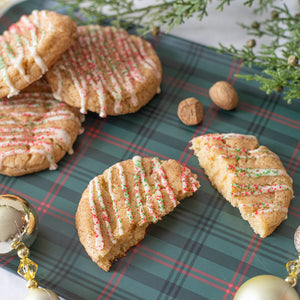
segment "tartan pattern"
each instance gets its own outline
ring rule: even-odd
[[[0,176],[0,193],[13,193],[27,199],[37,211],[40,220],[38,238],[31,248],[31,258],[39,264],[38,277],[40,284],[54,290],[65,299],[84,300],[103,299],[232,299],[237,289],[245,280],[260,274],[272,274],[282,278],[286,277],[285,263],[298,257],[293,242],[294,231],[299,224],[300,204],[297,200],[300,178],[300,142],[299,138],[300,122],[299,103],[287,105],[278,94],[266,95],[258,89],[257,83],[236,78],[235,74],[249,74],[261,71],[256,68],[249,69],[227,55],[221,55],[212,49],[168,35],[162,35],[150,39],[162,62],[163,68],[162,92],[135,114],[101,119],[95,114],[89,113],[84,124],[85,131],[74,144],[74,154],[65,156],[59,163],[56,171],[45,171],[17,178]],[[173,158],[184,164],[197,174],[201,184],[199,191],[192,197],[184,200],[178,208],[155,225],[150,227],[144,240],[128,252],[127,256],[114,263],[111,271],[106,273],[90,260],[79,241],[74,224],[74,215],[82,193],[91,179],[116,162],[131,158],[137,154],[144,156],[157,156],[162,159]],[[288,217],[272,235],[262,240],[250,229],[247,222],[242,220],[237,209],[232,207],[212,186],[189,148],[189,141],[195,136],[215,132],[233,132],[256,135],[261,145],[265,145],[278,154],[294,182],[295,199],[291,202]],[[238,108],[233,111],[224,111],[215,106],[208,97],[208,88],[217,80],[225,80],[234,85],[240,100]],[[204,119],[200,125],[187,127],[177,117],[177,103],[188,97],[195,97],[202,102],[204,109]],[[10,9],[0,21],[2,31],[12,22],[17,20],[21,15],[43,7],[52,2],[27,1]],[[0,260],[0,266],[16,272],[19,261],[16,257],[2,256]]]

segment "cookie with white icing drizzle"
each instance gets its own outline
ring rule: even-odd
[[[293,197],[293,191],[292,180],[287,173],[278,156],[273,152],[264,146],[259,146],[258,142],[255,136],[231,133],[227,134],[210,134],[197,137],[192,140],[192,148],[199,161],[201,167],[203,167],[211,182],[218,190],[233,206],[238,207],[243,218],[248,221],[253,230],[263,238],[269,235],[280,225],[283,220],[287,218],[288,209],[290,202]]]
[[[135,156],[132,160],[123,161],[112,166],[102,174],[91,180],[80,201],[76,215],[76,225],[80,241],[93,261],[105,271],[109,270],[114,260],[125,255],[128,250],[144,238],[146,229],[151,223],[155,223],[165,215],[171,212],[181,200],[192,195],[200,186],[194,174],[188,169],[174,160],[161,161],[157,158]]]
[[[129,35],[125,30],[112,27],[103,27],[96,25],[78,26],[78,38],[74,44],[67,50],[46,75],[47,79],[51,85],[55,97],[64,101],[73,106],[80,108],[82,113],[89,111],[98,113],[100,117],[105,117],[108,115],[117,115],[131,113],[135,112],[150,101],[156,93],[160,92],[160,87],[162,72],[161,63],[150,43],[137,36]]]
[[[10,98],[4,98],[0,99],[0,173],[5,175],[14,176],[18,176],[43,170],[49,168],[51,171],[57,168],[57,163],[67,152],[73,154],[72,146],[78,134],[82,132],[81,122],[83,121],[82,116],[79,111],[63,102],[57,101],[47,87],[44,82],[40,84],[37,82],[26,89],[26,92],[22,92],[17,95]]]
[[[4,31],[0,38],[0,98],[6,96],[10,97],[19,93],[19,91],[30,85],[33,82],[37,80],[48,70],[67,48],[71,46],[77,35],[77,25],[67,16],[61,15],[57,13],[44,10],[40,11],[35,10],[29,16],[23,15],[18,22],[10,26],[8,30]]]

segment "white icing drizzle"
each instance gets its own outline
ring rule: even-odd
[[[120,33],[120,45],[119,50],[124,60],[124,61],[128,60],[129,72],[130,76],[135,80],[139,82],[145,82],[145,78],[140,71],[135,60],[134,61],[134,57],[137,57],[138,52],[136,48],[133,44],[128,42],[128,36],[125,30],[117,30],[116,28],[112,28],[112,29],[115,34]]]
[[[45,63],[38,53],[37,51],[38,43],[37,31],[41,30],[39,22],[39,11],[33,11],[31,16],[34,22],[31,22],[27,16],[23,15],[17,23],[10,26],[8,31],[4,31],[2,36],[0,38],[1,53],[0,60],[0,67],[3,78],[10,91],[7,98],[18,94],[19,90],[14,85],[8,73],[8,67],[12,66],[16,68],[22,76],[26,82],[30,83],[30,75],[25,73],[24,64],[25,53],[27,53],[26,47],[30,55],[41,70],[43,75],[48,69]],[[30,31],[30,39],[26,39],[26,31]],[[13,51],[11,45],[11,41],[12,37],[15,46]],[[43,39],[45,35],[45,31],[42,31],[41,39]],[[47,12],[43,11],[41,15],[45,16]]]
[[[231,193],[232,196],[243,196],[258,195],[272,193],[278,191],[282,191],[291,190],[290,186],[288,185],[281,184],[271,185],[267,185],[259,186],[261,185],[241,184],[232,184],[233,187],[237,187],[241,191]]]
[[[151,189],[147,181],[144,168],[143,167],[141,162],[140,168],[139,172],[140,170],[141,179],[145,193],[146,197],[146,205],[149,212],[152,217],[153,221],[155,222],[158,220],[157,215],[155,211],[153,201],[151,195]]]
[[[233,133],[230,133],[226,134],[209,134],[198,137],[200,139],[218,140],[233,138],[239,139],[256,140],[256,137],[252,135],[248,135]]]
[[[92,75],[94,79],[93,83],[96,82],[98,83],[93,85],[93,86],[97,93],[100,106],[100,111],[99,116],[102,117],[106,117],[107,113],[106,110],[106,96],[107,82],[100,69],[96,66],[95,62],[97,61],[96,54],[90,49],[93,49],[94,42],[93,41],[93,36],[90,37],[86,35],[87,36],[82,36],[80,35],[79,39],[83,44],[86,43],[87,47],[84,47],[83,50],[84,56],[89,65],[90,68],[92,68],[96,69],[96,72],[93,72]],[[101,60],[102,64],[106,67],[106,64],[104,60]],[[79,27],[79,30],[83,30],[84,27]],[[89,31],[90,35],[92,35],[92,31]],[[96,38],[95,36],[94,41]]]
[[[275,153],[269,150],[262,149],[261,145],[259,148],[253,150],[249,150],[248,153],[255,157],[259,157],[270,156],[278,158],[278,155]]]
[[[262,157],[271,156],[268,154],[261,154],[259,155],[218,155],[218,157],[223,158],[227,158],[244,159],[257,159],[258,157]]]
[[[110,224],[109,219],[103,199],[99,181],[97,177],[96,177],[90,182],[89,187],[89,201],[91,214],[92,214],[94,230],[95,240],[95,246],[98,250],[102,251],[104,249],[105,245],[103,235],[101,231],[100,220],[99,222],[98,214],[96,208],[95,195],[94,191],[96,187],[96,191],[97,199],[98,201],[100,206],[102,217],[110,240],[113,244],[117,243],[113,235]],[[99,252],[100,256],[102,256],[105,254],[103,252]]]
[[[63,70],[69,72],[72,79],[80,95],[81,106],[81,112],[85,114],[90,89],[93,89],[97,94],[100,107],[100,117],[105,117],[107,114],[107,105],[106,101],[107,93],[111,95],[114,100],[114,113],[121,113],[123,109],[123,89],[129,94],[131,103],[134,107],[138,105],[138,100],[135,92],[134,81],[145,81],[144,77],[139,69],[138,64],[142,65],[153,71],[159,79],[161,76],[160,71],[152,60],[146,54],[144,47],[143,42],[135,44],[128,35],[125,30],[108,27],[101,28],[99,25],[90,25],[88,26],[79,26],[78,29],[79,36],[77,41],[62,57],[62,64],[55,65],[54,74],[58,80],[62,77],[58,74]],[[60,86],[55,92],[56,97],[60,99],[61,93]],[[97,62],[101,62],[101,67],[97,67]]]
[[[153,172],[155,186],[155,190],[156,200],[158,204],[160,210],[164,215],[165,213],[165,209],[164,202],[160,187],[160,182],[159,177],[157,173],[158,172]]]
[[[8,38],[8,31],[4,31],[3,36],[0,36],[0,44],[2,49],[5,49],[5,51],[8,56],[10,62],[12,62],[23,76],[26,81],[29,82],[30,76],[25,74],[25,71],[22,63],[24,58],[24,51],[21,39],[19,35],[17,30],[17,26],[11,26],[10,32],[15,34],[16,35],[15,42],[16,40],[17,51],[17,55],[15,56],[9,44],[6,42],[5,37]]]
[[[129,171],[128,175],[133,176],[134,182],[133,190],[136,201],[136,206],[138,209],[140,218],[135,217],[131,208],[131,201],[126,183],[126,178],[122,163],[118,163],[110,167],[107,172],[108,191],[110,195],[111,204],[108,205],[113,209],[113,219],[116,220],[118,233],[117,236],[121,236],[124,234],[124,230],[121,218],[118,211],[117,200],[114,194],[114,185],[117,184],[119,189],[121,187],[122,192],[128,219],[131,224],[136,223],[138,218],[139,220],[138,224],[141,225],[147,222],[144,206],[148,208],[150,214],[154,222],[158,220],[153,203],[153,193],[146,179],[145,171],[143,167],[141,156],[134,156],[132,160],[133,164],[133,173]],[[117,243],[112,231],[109,218],[100,188],[101,184],[99,177],[95,177],[89,184],[89,197],[90,209],[92,214],[95,238],[95,242],[96,248],[103,250],[105,246],[105,241],[101,232],[100,213],[102,214],[103,218],[109,238],[113,243]],[[164,182],[163,187],[164,185],[170,196],[170,184],[161,177],[166,177],[163,170],[162,171],[161,163],[156,157],[151,160],[155,170],[153,173],[155,184],[155,190],[156,200],[162,214],[166,213],[163,200],[160,181]],[[186,187],[182,193],[188,193],[190,190],[197,191],[197,183],[196,181],[187,168],[183,168],[182,175],[182,181],[186,180]],[[113,185],[112,178],[112,174],[115,169],[117,169],[120,180],[120,184],[116,182]],[[96,187],[97,197],[101,211],[97,213],[94,192],[94,187]],[[144,205],[141,194],[140,185],[144,187],[146,202]],[[105,252],[99,252],[100,256],[104,256]],[[190,187],[188,185],[190,181]]]
[[[118,235],[121,236],[124,234],[124,230],[121,218],[118,211],[117,202],[115,198],[113,190],[112,177],[113,166],[109,168],[108,173],[108,179],[107,177],[109,192],[111,197],[113,210],[116,218],[118,230]]]
[[[94,198],[94,189],[93,184],[94,186],[94,180],[92,180],[89,185],[89,198],[90,210],[92,215],[94,228],[95,244],[96,249],[101,251],[104,247],[104,242],[100,227],[100,222],[98,217],[97,214],[96,206]]]
[[[162,184],[165,188],[167,192],[174,207],[176,207],[177,203],[177,201],[174,195],[174,193],[167,180],[166,174],[161,166],[161,162],[157,159],[159,158],[154,157],[152,160],[153,165],[154,169],[154,172],[156,172],[160,179]]]
[[[288,212],[288,208],[283,206],[279,204],[269,203],[251,203],[247,204],[239,203],[239,209],[243,210],[244,207],[248,207],[251,208],[256,209],[254,212],[250,213],[247,214],[248,217],[253,217],[257,215],[268,213],[272,213],[276,211],[282,212],[287,214]]]
[[[53,67],[52,70],[53,74],[54,73],[58,80],[57,81],[57,88],[53,93],[54,98],[58,100],[62,100],[61,96],[63,85],[62,77],[60,71],[56,68],[58,67]]]
[[[50,111],[45,113],[43,112],[33,112],[29,111],[23,112],[10,112],[9,115],[13,117],[19,118],[20,117],[42,117],[43,115],[43,119],[48,119],[48,117],[57,117],[56,120],[60,120],[65,118],[66,116],[73,117],[74,115],[74,113],[68,110],[59,110],[55,111]]]
[[[122,167],[120,163],[117,163],[116,166],[118,168],[120,180],[121,180],[121,187],[123,194],[123,195],[125,202],[126,211],[128,219],[131,224],[135,222],[134,221],[132,210],[130,204],[130,198],[128,188],[126,182],[125,175]]]
[[[228,169],[234,172],[235,172],[235,176],[242,177],[246,176],[249,177],[255,177],[253,178],[264,176],[279,176],[283,175],[288,176],[285,170],[281,169],[269,169],[249,168],[243,168],[231,166],[228,166]]]
[[[112,87],[110,90],[115,100],[114,112],[119,114],[122,110],[122,89],[121,85],[123,80],[121,75],[119,73],[118,69],[115,65],[111,56],[106,46],[104,46],[105,40],[106,31],[97,26],[89,26],[88,28],[92,35],[92,39],[97,49],[101,51],[101,61],[105,63],[104,65],[106,69],[107,74],[110,75],[110,79]],[[106,88],[110,87],[108,85]]]
[[[108,234],[111,241],[114,245],[116,242],[116,241],[114,238],[111,227],[109,221],[109,217],[107,213],[105,205],[100,188],[100,184],[98,179],[96,178],[95,177],[93,181],[96,188],[99,202],[103,216],[103,218]]]
[[[146,51],[144,47],[144,42],[142,39],[138,39],[137,41],[141,55],[138,53],[137,57],[140,63],[142,63],[146,68],[151,69],[155,72],[154,73],[159,80],[161,78],[161,74],[158,68],[154,62],[147,56]],[[147,43],[148,47],[150,48],[152,47],[151,44]]]
[[[192,191],[195,192],[197,191],[197,186],[196,179],[192,176],[188,173],[190,173],[188,169],[185,167],[183,167],[182,170],[181,179],[183,192],[189,192],[190,187]]]
[[[136,78],[131,78],[127,67],[123,62],[126,57],[122,54],[124,54],[122,47],[126,42],[126,41],[122,43],[120,38],[118,36],[118,31],[116,28],[106,27],[105,30],[107,39],[108,47],[113,53],[113,57],[119,64],[120,71],[123,76],[123,77],[118,74],[120,73],[117,73],[117,77],[118,81],[122,83],[125,88],[127,92],[131,94],[131,100],[133,105],[137,107],[138,103],[133,84],[133,79],[135,79]],[[118,44],[120,50],[116,48],[114,44],[114,40],[119,41]],[[117,51],[119,50],[121,54],[120,56],[119,52]],[[122,55],[123,60],[121,59],[121,55]],[[130,60],[129,63],[131,62]]]
[[[27,98],[29,94],[23,94],[19,96],[14,100],[0,99],[0,111],[4,112],[0,117],[0,126],[12,125],[16,127],[0,127],[0,146],[2,150],[0,157],[1,168],[2,166],[2,160],[6,157],[18,154],[31,154],[38,153],[45,157],[49,162],[49,169],[53,170],[57,168],[53,154],[52,140],[56,140],[61,142],[66,147],[69,154],[73,153],[71,136],[67,131],[62,128],[54,126],[50,126],[41,128],[32,128],[35,126],[47,123],[54,120],[72,120],[80,124],[80,120],[76,117],[74,113],[66,109],[66,104],[47,98],[52,94],[44,93],[45,94],[33,93],[30,98]],[[17,110],[21,108],[40,108],[47,108],[47,112],[19,111]],[[34,117],[35,121],[27,120],[31,117]],[[6,112],[8,110],[14,110],[14,109],[18,111],[10,111]],[[22,147],[19,149],[15,147]],[[9,117],[8,121],[6,117]]]
[[[137,205],[139,211],[140,219],[139,224],[141,225],[145,223],[146,221],[145,212],[143,206],[142,199],[140,191],[141,177],[141,163],[142,165],[141,157],[139,156],[135,156],[133,157],[134,171],[134,192]]]
[[[25,23],[25,24],[29,30],[31,35],[31,39],[32,45],[28,40],[28,48],[30,52],[31,56],[32,56],[36,63],[40,68],[43,74],[46,72],[47,72],[48,68],[41,57],[38,55],[37,50],[37,46],[38,42],[36,33],[37,27],[36,25],[30,22],[27,16],[23,15],[20,20],[20,21]]]
[[[78,79],[76,74],[80,74],[82,72],[80,68],[76,71],[70,66],[75,64],[75,67],[78,63],[78,60],[76,60],[74,55],[70,47],[68,50],[69,58],[66,57],[63,54],[62,57],[63,63],[68,65],[67,68],[71,75],[73,81],[78,91],[80,97],[81,103],[80,113],[87,113],[86,109],[87,93],[88,86],[87,81],[82,79],[83,78]],[[72,60],[71,61],[71,65],[69,65],[68,64],[68,59]]]
[[[0,55],[0,66],[1,72],[5,82],[9,88],[10,90],[10,92],[7,97],[9,98],[10,97],[18,94],[19,92],[19,90],[15,88],[11,81],[7,71],[6,66],[3,66],[4,64],[2,57]]]
[[[43,96],[48,97],[44,99],[39,99],[40,94],[38,93],[21,93],[23,94],[13,98],[14,99],[7,100],[4,98],[0,99],[0,103],[2,111],[3,110],[9,110],[13,109],[17,106],[19,108],[37,108],[42,107],[49,106],[52,108],[59,108],[61,105],[62,107],[61,102],[55,101],[57,100],[49,99],[53,96],[49,93],[43,93]],[[22,99],[25,99],[26,97],[26,101],[22,101]]]
[[[18,154],[31,154],[38,153],[44,156],[45,156],[49,163],[49,170],[53,170],[57,169],[57,165],[55,162],[53,155],[53,150],[52,145],[51,145],[47,143],[40,143],[40,145],[44,148],[39,148],[21,149],[17,149],[7,150],[5,151],[0,153],[0,169],[2,169],[3,165],[2,163],[4,158]]]

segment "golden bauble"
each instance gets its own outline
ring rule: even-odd
[[[4,195],[0,195],[0,255],[6,254],[7,255],[13,255],[17,254],[17,249],[13,246],[18,242],[24,243],[24,247],[28,247],[32,244],[36,237],[37,233],[37,224],[38,220],[36,215],[33,209],[29,203],[24,199],[16,195],[6,194]],[[27,249],[20,251],[20,256],[25,257],[29,254]]]
[[[298,300],[300,299],[297,293],[293,287],[284,280],[278,277],[270,275],[261,275],[252,278],[244,283],[239,289],[235,295],[234,300]]]
[[[40,288],[31,288],[30,290],[29,288],[29,292],[27,295],[24,299],[25,300],[60,300],[58,296],[52,291],[48,289]]]

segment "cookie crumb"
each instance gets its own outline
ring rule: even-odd
[[[203,107],[202,103],[195,98],[191,97],[181,101],[178,106],[178,108],[177,113],[180,120],[186,125],[196,125],[200,123],[202,121],[203,117]]]

